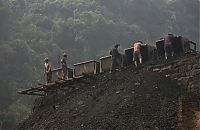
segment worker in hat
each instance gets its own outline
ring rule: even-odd
[[[117,44],[116,44],[112,50],[111,49],[110,54],[112,57],[112,61],[111,65],[110,72],[115,71],[117,68],[118,67],[120,66],[119,60],[117,59],[119,59],[121,55],[118,50],[118,47],[121,45]]]
[[[67,62],[67,54],[65,53],[63,53],[63,58],[61,60],[62,76],[63,79],[68,79],[68,75]]]
[[[50,83],[52,79],[51,63],[50,65],[49,60],[48,58],[45,58],[44,68],[44,72],[46,79],[46,83]]]

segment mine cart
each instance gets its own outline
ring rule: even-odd
[[[125,57],[124,61],[125,63],[123,64],[128,65],[133,64],[133,56],[134,48],[132,47],[130,48],[128,48],[124,50],[125,52]]]
[[[157,60],[157,48],[155,46],[151,45],[147,45],[148,57],[148,61],[151,62]]]
[[[179,37],[175,36],[171,39],[171,40],[174,52],[175,57],[176,56],[181,56],[179,55],[183,54],[183,49],[180,35]],[[156,44],[158,56],[160,58],[164,58],[165,56],[164,41],[165,43],[164,39],[163,39],[156,41]]]
[[[58,69],[53,69],[52,72],[52,82],[54,82],[62,79],[62,68],[56,68]],[[68,75],[67,73],[68,79],[73,78],[73,69],[69,68],[67,68],[68,73],[67,71]]]
[[[164,39],[161,39],[157,41],[156,42],[157,54],[159,58],[164,58],[165,56],[164,43]]]
[[[173,50],[174,48],[174,54],[175,56],[179,56],[183,54],[184,54],[184,53],[181,40],[183,38],[180,36],[177,37],[176,35],[172,40]]]
[[[181,36],[174,36],[172,40],[172,43],[174,52],[174,56],[178,56],[186,54],[184,53],[196,52],[196,43],[193,42],[188,40],[188,39]],[[156,44],[158,56],[160,58],[164,58],[165,54],[164,45],[164,39],[156,41]]]
[[[151,62],[151,61],[156,59],[157,57],[157,51],[156,47],[151,45],[146,45],[148,46],[142,46],[141,49],[141,53],[143,62]],[[123,64],[128,65],[133,64],[134,59],[133,56],[134,48],[132,47],[133,48],[129,48],[125,49],[125,57],[124,61],[125,63]]]
[[[197,47],[196,43],[192,42],[194,41],[189,41],[189,52],[196,52],[197,51]]]
[[[68,78],[69,79],[73,78],[73,73],[74,69],[70,68],[68,68],[68,76],[67,74]]]
[[[109,56],[101,57],[100,60],[100,69],[101,67],[100,72],[102,72],[110,71],[110,70],[112,62],[112,56],[111,55]],[[117,66],[119,69],[124,66],[124,57],[125,57],[122,53],[120,56],[119,54],[118,60],[117,58],[119,65],[120,66]]]
[[[103,72],[110,71],[111,63],[112,62],[111,59],[112,56],[111,55],[109,56],[101,57],[100,60],[100,64],[101,72]]]
[[[197,46],[196,43],[195,43],[192,41],[191,41],[188,39],[184,37],[181,37],[181,40],[183,52],[184,53],[196,52],[197,50],[196,51]]]
[[[155,46],[149,45],[145,45],[147,46],[142,46],[141,49],[141,53],[143,62],[150,62],[156,58],[157,56],[157,51]]]
[[[74,77],[78,77],[83,76],[89,74],[96,74],[100,72],[100,63],[96,61],[92,60],[90,61],[88,61],[80,63],[74,64]]]

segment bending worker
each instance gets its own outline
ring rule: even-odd
[[[61,60],[62,76],[63,79],[68,79],[68,75],[67,66],[67,54],[65,53],[63,53],[63,58]]]
[[[52,79],[51,63],[50,65],[49,60],[48,58],[45,58],[44,68],[44,72],[46,79],[46,83],[50,83]]]
[[[141,49],[142,46],[146,46],[147,45],[142,43],[144,42],[140,41],[137,41],[137,42],[133,44],[134,50],[133,55],[136,68],[137,66],[138,68],[138,64],[142,64],[142,60]]]

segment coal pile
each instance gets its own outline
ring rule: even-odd
[[[180,97],[185,94],[187,90],[186,87],[176,81],[183,78],[178,75],[174,75],[174,68],[180,73],[179,66],[182,67],[181,63],[187,64],[181,60],[171,62],[175,67],[173,68],[169,68],[167,63],[163,65],[154,67],[144,67],[141,69],[137,70],[132,66],[122,69],[124,70],[111,73],[103,73],[91,76],[87,76],[72,83],[63,85],[59,89],[49,92],[47,96],[36,99],[33,109],[33,111],[29,118],[16,126],[16,130],[83,130],[155,130],[159,129],[162,130],[172,130],[180,127],[180,120],[183,120],[182,115],[180,117]],[[188,64],[198,64],[195,56],[195,62],[190,56],[187,61]],[[197,67],[193,67],[197,75],[191,82],[196,82],[196,77],[200,75],[196,71]],[[182,71],[191,75],[195,74],[193,73],[186,72],[184,68]],[[177,77],[173,81],[172,77]],[[185,111],[188,109],[181,108]],[[185,74],[182,76],[190,76]],[[173,73],[172,76],[168,73]]]
[[[119,71],[112,73],[103,73],[95,75],[86,76],[69,83],[61,84],[60,87],[48,92],[47,96],[36,99],[33,108],[32,114],[23,122],[17,125],[15,129],[18,130],[159,130],[171,130],[184,128],[190,130],[198,130],[199,112],[200,86],[200,54],[195,54],[193,55],[188,55],[169,61],[162,61],[155,65],[145,66],[138,70],[136,70],[132,65]]]

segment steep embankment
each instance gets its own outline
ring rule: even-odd
[[[193,76],[194,81],[198,82],[197,85],[199,85],[199,78],[199,73],[194,73],[194,70],[199,70],[200,57],[198,54],[193,56],[187,57],[165,64],[161,64],[157,66],[148,66],[138,71],[137,71],[131,66],[126,68],[122,71],[110,74],[108,73],[91,76],[73,82],[69,84],[61,85],[62,89],[53,91],[46,97],[37,99],[35,105],[32,115],[22,123],[15,128],[19,130],[36,129],[67,129],[71,130],[86,129],[136,129],[152,128],[154,129],[159,128],[163,130],[174,129],[183,126],[179,123],[186,121],[185,128],[189,128],[194,127],[193,117],[188,120],[183,114],[182,118],[182,111],[187,115],[188,108],[183,106],[187,106],[187,100],[183,101],[179,99],[189,99],[193,93],[188,94],[186,93],[187,87],[183,83],[180,79],[188,75],[191,79],[187,82],[193,84],[191,78]],[[191,65],[188,70],[182,69],[183,65],[187,66]],[[177,86],[177,81],[181,82]],[[188,73],[185,76],[184,71]],[[179,73],[184,75],[179,76]],[[174,71],[176,68],[178,72]],[[195,67],[196,64],[199,65]]]
[[[182,103],[182,115],[181,121],[183,128],[190,130],[200,130],[197,128],[197,122],[200,118],[198,117],[200,117],[197,111],[199,111],[200,109],[200,61],[200,54],[192,54],[194,55],[189,55],[178,59],[171,62],[154,66],[149,67],[149,70],[163,74],[167,77],[174,81],[176,81],[179,86],[187,92],[181,95]]]

